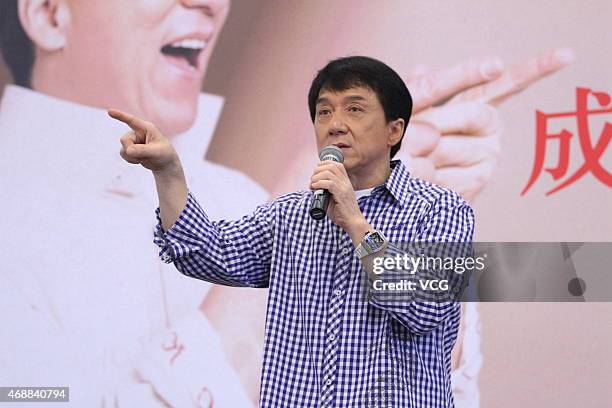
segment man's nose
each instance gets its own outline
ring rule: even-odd
[[[182,5],[187,8],[198,8],[203,10],[206,14],[210,16],[214,16],[224,9],[229,7],[230,0],[178,0]]]
[[[329,132],[329,134],[333,136],[336,135],[340,135],[345,134],[348,130],[348,129],[344,120],[340,117],[335,116],[330,123]]]

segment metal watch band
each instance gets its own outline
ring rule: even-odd
[[[358,259],[361,259],[368,255],[368,251],[364,248],[362,244],[360,243],[355,249],[355,254],[357,255]]]
[[[356,247],[355,252],[358,258],[361,259],[366,256],[371,254],[379,251],[371,247],[367,241],[367,237],[377,233],[385,240],[384,234],[380,231],[376,230],[371,230],[366,233],[363,238],[360,244]]]

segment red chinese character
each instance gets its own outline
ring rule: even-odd
[[[612,140],[612,123],[606,122],[599,138],[593,147],[588,124],[588,117],[595,114],[612,113],[612,107],[608,107],[611,101],[610,95],[602,92],[594,92],[586,88],[576,88],[576,102],[577,108],[575,112],[566,112],[546,114],[536,110],[536,143],[534,164],[530,178],[521,195],[525,194],[537,180],[543,169],[546,151],[546,144],[549,139],[559,141],[559,157],[556,167],[544,169],[557,181],[566,175],[569,166],[570,152],[570,141],[574,135],[565,129],[556,134],[548,134],[547,125],[549,119],[554,118],[574,116],[577,120],[578,138],[584,161],[581,167],[545,195],[550,195],[570,185],[589,172],[608,187],[612,187],[612,173],[607,171],[601,164],[600,160]],[[590,93],[594,96],[602,109],[596,109],[588,110],[587,99]]]

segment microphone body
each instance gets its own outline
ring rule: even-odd
[[[330,194],[328,190],[324,189],[319,189],[314,191],[314,198],[309,211],[311,217],[316,220],[321,220],[326,217],[326,213],[330,198]],[[320,152],[319,157],[321,161],[332,160],[343,164],[344,157],[341,149],[333,145],[325,146]]]

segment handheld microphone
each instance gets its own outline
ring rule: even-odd
[[[316,220],[321,220],[326,217],[326,213],[330,197],[329,191],[325,189],[319,189],[314,192],[314,198],[309,211],[311,217]],[[319,157],[321,161],[332,160],[339,163],[343,163],[344,157],[341,149],[333,145],[325,146],[320,152]]]

